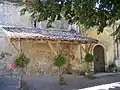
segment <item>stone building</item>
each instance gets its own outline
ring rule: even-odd
[[[12,54],[12,56],[7,59],[8,61],[12,62],[13,58],[17,54],[21,51],[25,52],[28,57],[30,57],[31,61],[28,67],[28,74],[36,74],[42,71],[48,73],[54,73],[56,69],[52,64],[52,58],[56,53],[58,50],[63,51],[64,54],[67,55],[68,64],[67,67],[71,67],[69,71],[72,72],[77,71],[81,71],[86,69],[86,66],[84,60],[84,56],[86,52],[89,52],[94,54],[96,58],[95,57],[95,61],[93,64],[93,70],[96,72],[105,72],[110,62],[114,62],[115,58],[116,51],[116,47],[114,43],[114,38],[110,36],[112,29],[111,27],[107,27],[102,34],[98,35],[97,36],[96,28],[92,28],[92,29],[87,31],[87,37],[81,36],[79,32],[79,28],[75,25],[72,26],[68,25],[66,21],[57,21],[53,24],[54,28],[51,28],[47,29],[46,26],[46,21],[42,22],[37,22],[35,26],[34,24],[35,24],[33,19],[31,18],[29,14],[23,15],[25,16],[20,16],[20,11],[22,8],[22,6],[19,6],[14,3],[9,2],[5,1],[5,2],[0,4],[0,23],[1,27],[0,32],[0,44],[1,42],[0,50],[3,51],[7,52]],[[98,40],[100,41],[98,43],[97,39]],[[95,39],[92,38],[97,38]]]
[[[57,29],[53,28],[56,30],[44,29],[38,29],[28,28],[10,27],[2,27],[1,30],[1,41],[3,40],[1,47],[3,50],[4,51],[9,53],[12,54],[11,61],[12,63],[12,60],[15,56],[16,55],[22,52],[24,52],[30,59],[30,63],[28,67],[27,72],[29,74],[38,74],[39,72],[43,72],[53,74],[55,74],[56,69],[53,65],[52,58],[53,60],[54,55],[60,53],[64,54],[67,58],[67,64],[64,69],[65,69],[65,73],[66,72],[70,71],[68,72],[72,73],[77,70],[79,71],[85,68],[83,64],[85,64],[86,63],[82,63],[83,59],[81,55],[82,51],[83,53],[82,47],[84,50],[83,44],[87,44],[86,45],[90,44],[90,45],[94,44],[98,42],[98,40],[88,37],[81,36],[80,34],[75,32],[69,31],[65,31],[61,29]],[[88,49],[89,48],[85,49],[88,50]],[[68,69],[69,66],[69,71]],[[81,45],[81,49],[80,47]],[[7,46],[4,46],[5,45]]]

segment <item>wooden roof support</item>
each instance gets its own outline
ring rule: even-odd
[[[61,51],[61,46],[60,45],[61,41],[59,39],[56,44],[57,52],[58,53],[62,52]]]
[[[52,43],[49,41],[48,40],[48,44],[51,49],[54,53],[56,56],[57,54],[57,53],[53,47]]]
[[[91,44],[95,42],[85,41],[71,40],[66,40],[52,39],[48,39],[44,38],[46,39],[42,38],[37,39],[39,38],[21,38],[21,40],[37,40],[42,43],[46,43],[46,41],[51,41],[53,43],[57,43],[55,42],[60,41],[62,43],[69,43],[82,44]],[[19,38],[9,38],[15,40],[19,40]]]
[[[22,51],[21,46],[21,39],[19,37],[19,45],[18,43],[19,53],[23,52]]]
[[[94,43],[90,43],[92,44],[85,44],[85,48],[81,43],[80,45],[82,50],[86,53],[91,53],[91,48],[93,47]]]
[[[89,52],[92,46],[92,45],[91,43],[88,47],[88,52]]]
[[[91,53],[92,48],[94,44],[95,43],[90,43],[92,44],[88,44],[84,45],[87,47],[85,47],[86,51],[86,53]]]
[[[16,46],[12,43],[10,39],[7,39],[12,48],[18,53],[19,51]]]
[[[81,50],[83,50],[86,54],[86,51],[83,45],[81,43],[80,46]]]
[[[20,42],[18,44],[18,48],[12,43],[13,42],[11,41],[16,39],[12,39],[8,40],[11,45],[17,52],[17,53],[21,53],[22,52],[21,45],[21,39],[19,38],[20,39],[16,41]]]
[[[96,44],[94,43],[90,45],[92,46],[89,47],[89,52],[92,53],[93,46]]]

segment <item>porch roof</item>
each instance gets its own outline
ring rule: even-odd
[[[62,29],[60,30],[56,30],[58,29],[54,30],[39,29],[37,28],[27,28],[11,27],[3,27],[4,30],[3,30],[9,39],[10,38],[15,39],[19,38],[26,39],[41,39],[54,40],[69,41],[75,41],[79,42],[83,44],[88,43],[96,43],[99,41],[96,39],[92,39],[94,38],[82,36],[78,33],[73,32],[69,31],[63,31]]]

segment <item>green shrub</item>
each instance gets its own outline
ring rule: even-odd
[[[25,53],[23,53],[19,54],[16,58],[14,63],[17,65],[15,66],[19,68],[24,68],[29,64],[29,60],[31,60],[27,57],[25,57],[27,56],[23,54]]]
[[[94,55],[88,53],[87,55],[86,53],[85,60],[87,64],[87,70],[86,75],[88,78],[92,78],[93,75],[91,69],[91,65],[90,65],[94,60]]]
[[[61,84],[65,84],[64,77],[62,77],[62,73],[60,73],[61,71],[60,70],[62,66],[66,64],[66,57],[64,55],[60,54],[56,55],[53,59],[53,62],[54,66],[58,67],[58,76],[57,81]]]
[[[59,68],[66,64],[66,57],[64,55],[60,54],[56,55],[53,59],[53,62],[54,66],[59,67]]]
[[[94,55],[88,53],[87,55],[86,53],[85,60],[86,62],[91,63],[94,61]]]

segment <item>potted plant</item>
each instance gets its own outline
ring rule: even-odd
[[[85,59],[84,57],[86,64],[87,62],[87,69],[86,76],[89,78],[91,78],[93,74],[91,70],[91,65],[94,60],[94,55],[88,53],[87,55],[86,53]]]
[[[64,55],[60,54],[56,55],[55,55],[53,59],[53,65],[57,67],[58,67],[58,82],[61,84],[66,83],[64,81],[64,77],[62,77],[62,74],[61,69],[66,63],[66,57]]]
[[[20,80],[19,85],[20,83],[19,88],[20,90],[24,90],[23,89],[24,84],[23,86],[24,82],[23,78],[24,74],[24,68],[28,65],[30,60],[24,53],[20,53],[15,59],[13,64],[19,71],[20,75],[20,79],[19,82]]]

